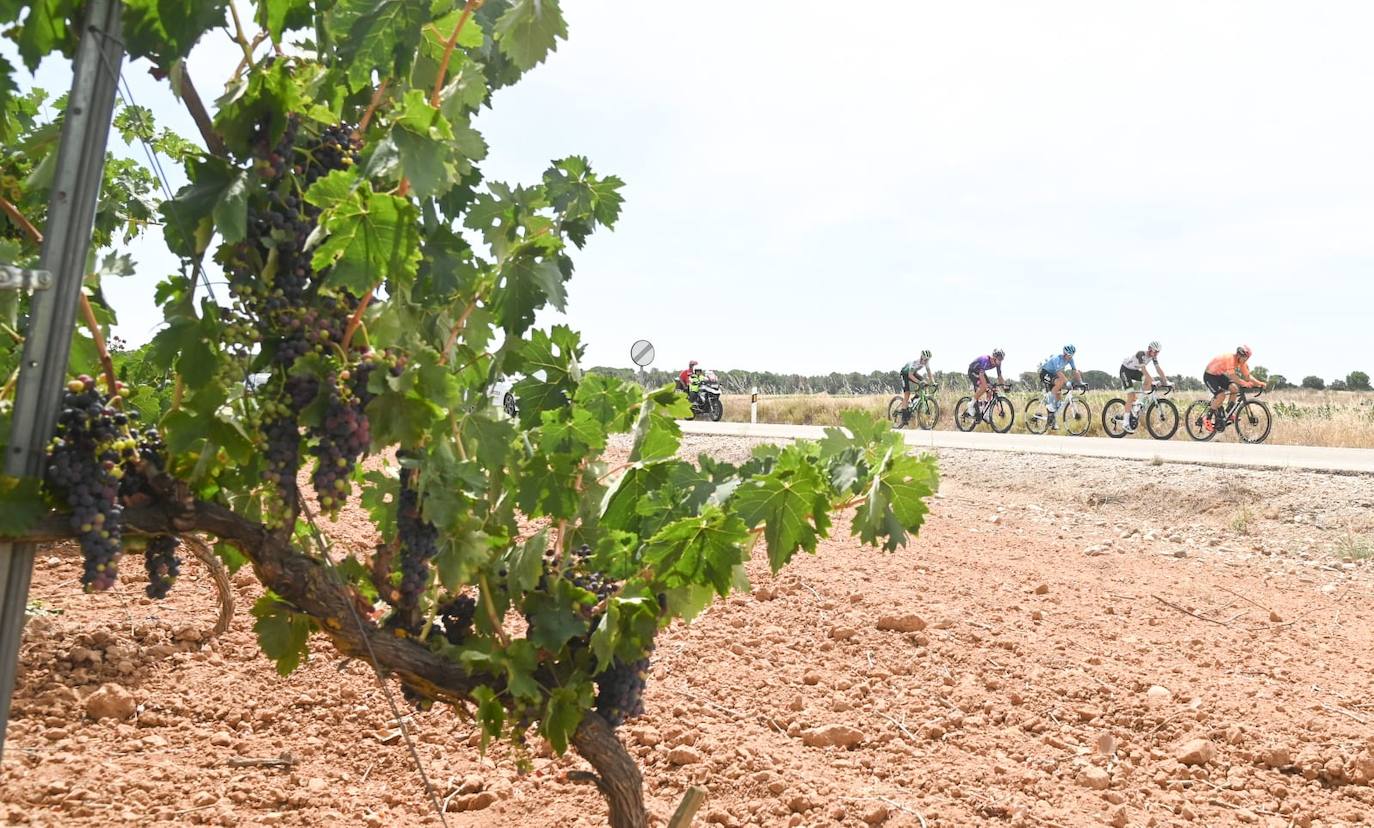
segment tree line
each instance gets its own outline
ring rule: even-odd
[[[715,371],[725,393],[748,394],[755,386],[762,394],[820,394],[845,395],[880,394],[892,391],[897,385],[896,371],[888,370],[808,375],[731,369]],[[656,387],[674,382],[679,372],[659,369],[641,370],[597,366],[587,370],[592,373]],[[1303,379],[1300,386],[1305,389],[1371,391],[1370,376],[1364,372],[1354,371],[1345,377],[1332,380],[1329,384],[1322,377],[1308,376]],[[1117,375],[1101,370],[1083,371],[1083,380],[1090,390],[1107,390],[1120,388]],[[964,372],[934,371],[935,382],[942,388],[961,390],[968,384]],[[1257,378],[1267,380],[1275,389],[1289,389],[1299,387],[1280,374],[1270,372],[1263,366],[1255,366],[1252,372]],[[1198,377],[1176,375],[1169,377],[1179,391],[1202,391],[1205,387]],[[1007,377],[1024,389],[1034,389],[1038,385],[1036,372],[1026,371],[1015,377]]]

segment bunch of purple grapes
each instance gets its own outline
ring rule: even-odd
[[[173,535],[158,535],[151,539],[144,550],[145,562],[149,583],[145,591],[149,598],[160,599],[164,598],[179,575],[181,559],[174,553],[181,542]]]
[[[471,633],[476,611],[476,598],[469,594],[463,594],[448,602],[438,609],[437,615],[441,623],[445,639],[454,646],[461,646]]]
[[[418,599],[428,585],[430,577],[431,561],[437,554],[438,530],[432,523],[424,520],[420,512],[419,494],[414,484],[414,470],[403,466],[400,475],[400,491],[397,507],[397,525],[400,543],[401,572],[402,576],[399,588],[400,597],[396,603],[398,610],[409,610],[417,606]]]
[[[71,510],[70,524],[80,543],[84,560],[82,583],[89,590],[104,590],[113,585],[117,577],[117,562],[122,548],[123,508],[119,500],[119,489],[126,470],[138,457],[137,441],[129,436],[126,415],[109,405],[108,399],[98,391],[94,379],[85,375],[69,383],[64,393],[54,437],[48,448],[45,479],[51,489],[66,500]]]
[[[369,447],[371,439],[369,421],[358,398],[350,386],[335,380],[326,385],[327,398],[321,426],[311,431],[317,440],[311,451],[318,461],[312,479],[321,508],[328,512],[336,512],[352,492],[350,477],[358,459]]]
[[[650,660],[647,656],[628,664],[617,658],[608,669],[593,678],[598,690],[595,703],[596,710],[615,728],[625,721],[644,714],[643,695],[649,671]]]

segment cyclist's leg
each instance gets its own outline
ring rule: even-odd
[[[1220,419],[1220,406],[1227,393],[1228,388],[1230,384],[1229,379],[1223,376],[1208,373],[1204,373],[1203,381],[1207,388],[1213,395],[1209,405],[1209,414],[1214,422]]]
[[[899,373],[903,398],[903,411],[909,405],[910,399],[910,380],[908,374],[904,372]]]
[[[1060,371],[1055,376],[1052,389],[1056,402],[1062,400],[1062,391],[1066,381],[1066,376],[1064,372]]]

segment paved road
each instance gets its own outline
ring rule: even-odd
[[[1228,438],[1226,442],[1158,441],[1139,436],[1117,439],[1098,437],[1039,436],[1024,434],[999,434],[983,431],[974,432],[909,430],[903,433],[909,446],[929,449],[948,448],[1127,459],[1149,461],[1159,458],[1166,462],[1322,471],[1328,472],[1374,474],[1374,449],[1361,449],[1237,443]],[[816,439],[823,436],[823,427],[774,424],[688,421],[681,423],[684,433],[730,436],[796,439]]]

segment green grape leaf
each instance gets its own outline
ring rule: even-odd
[[[493,690],[486,686],[477,686],[471,693],[473,700],[477,702],[477,718],[481,725],[481,741],[480,750],[484,751],[489,741],[500,737],[504,725],[505,713],[504,706]]]
[[[405,73],[401,69],[409,64],[419,46],[422,28],[429,18],[429,4],[412,0],[338,0],[326,15],[326,24],[337,42],[337,65],[343,69],[353,91],[371,87],[373,71],[377,71],[384,77],[394,77]]]
[[[70,54],[76,44],[78,32],[68,25],[69,21],[79,22],[84,4],[75,0],[37,0],[29,4],[29,13],[23,25],[17,32],[19,53],[25,65],[30,71],[35,70],[42,59],[52,53]]]
[[[825,485],[814,465],[805,459],[794,458],[789,462],[782,463],[768,475],[743,481],[735,491],[729,502],[751,530],[763,523],[770,566],[774,574],[789,562],[799,548],[814,554],[818,538],[824,537],[829,526],[829,502]],[[796,452],[796,446],[791,446],[787,451]]]
[[[362,489],[361,498],[361,505],[367,512],[379,532],[384,543],[390,543],[396,536],[397,528],[395,515],[397,506],[399,490],[399,477],[382,470],[373,470],[364,474],[365,484]]]
[[[541,731],[557,754],[561,755],[566,752],[570,738],[580,723],[585,710],[591,707],[593,699],[592,685],[588,682],[581,682],[557,688],[550,693],[545,716],[541,724]]]
[[[529,339],[519,344],[517,351],[519,369],[527,376],[516,384],[513,390],[519,402],[521,424],[528,428],[540,424],[544,411],[565,409],[580,377],[578,361],[584,350],[576,333],[566,326],[558,325],[548,331],[534,330]]]
[[[584,410],[574,409],[570,417],[559,411],[544,411],[542,417],[543,421],[537,437],[540,450],[550,454],[573,454],[580,457],[597,454],[606,446],[606,432],[592,414]]]
[[[671,457],[676,454],[681,440],[681,430],[676,421],[677,418],[691,416],[690,405],[684,396],[676,393],[670,386],[645,396],[633,431],[631,452],[629,458],[631,462],[649,461]]]
[[[565,277],[555,261],[525,255],[519,255],[506,260],[500,267],[498,284],[493,294],[493,304],[507,333],[514,336],[521,336],[534,323],[535,311],[549,304],[561,311],[566,305]]]
[[[227,0],[125,0],[123,25],[126,44],[130,57],[148,57],[154,63],[165,68],[188,55],[199,39],[206,32],[224,24],[227,16]]]
[[[853,522],[853,531],[865,543],[877,546],[881,538],[884,551],[893,551],[906,543],[907,535],[918,531],[928,510],[924,500],[935,492],[938,485],[938,477],[934,458],[927,456],[917,458],[890,447],[878,465],[863,501],[858,507]]]
[[[527,637],[536,647],[557,654],[569,640],[585,635],[589,624],[576,611],[578,591],[587,594],[562,578],[552,581],[556,586],[556,593],[552,595],[542,592],[533,592],[527,595],[523,609],[529,621]]]
[[[641,505],[649,495],[667,484],[670,472],[670,464],[664,463],[634,464],[607,493],[601,512],[601,524],[604,529],[623,531],[639,537],[641,526],[646,516],[641,510]]]
[[[543,556],[548,547],[547,538],[547,530],[542,530],[522,543],[507,550],[505,558],[507,573],[507,587],[512,595],[523,594],[534,588],[538,583],[542,570]]]
[[[591,170],[586,157],[572,156],[556,162],[544,175],[543,179],[550,203],[561,215],[561,228],[579,248],[583,247],[588,237],[598,224],[612,228],[618,218],[624,200],[620,192],[625,183],[616,176],[598,177]]]
[[[232,544],[220,541],[213,546],[213,551],[223,564],[231,575],[237,572],[248,560],[238,548]]]
[[[275,664],[279,675],[287,676],[297,668],[308,654],[308,637],[315,627],[313,620],[308,616],[294,611],[271,594],[264,594],[253,606],[251,612],[257,620],[253,627],[263,651]]]
[[[617,433],[626,431],[632,426],[631,411],[641,396],[638,389],[620,380],[596,374],[588,374],[583,377],[574,395],[574,406],[594,417],[607,433]]]
[[[4,508],[0,510],[0,536],[23,536],[48,510],[42,494],[39,480],[34,477],[14,477],[7,475],[0,475],[0,503],[4,503]]]
[[[544,60],[548,54],[556,49],[558,39],[567,37],[566,23],[556,0],[515,0],[494,25],[493,35],[501,51],[522,71],[526,71]]]
[[[255,22],[268,32],[274,44],[280,44],[283,31],[311,27],[315,18],[311,0],[258,0],[256,5]]]
[[[468,531],[457,534],[450,532],[440,534],[440,550],[435,559],[435,566],[441,585],[451,591],[474,581],[477,572],[487,565],[493,557],[491,537],[480,531]]]
[[[168,325],[155,335],[150,345],[149,359],[152,364],[165,369],[175,369],[191,387],[202,386],[210,382],[217,367],[217,336],[214,340],[206,336],[206,331],[218,327],[213,321],[207,321],[185,316],[177,316],[168,320]]]
[[[312,264],[318,270],[331,269],[326,284],[362,294],[384,279],[395,286],[407,286],[415,279],[420,259],[418,211],[408,199],[389,194],[372,192],[370,185],[351,171],[337,170],[315,182],[306,194],[306,200],[322,209],[317,232],[326,236],[313,255]]]
[[[214,223],[225,243],[232,244],[245,239],[247,224],[247,198],[250,184],[248,172],[239,172],[228,183],[216,201],[213,210]]]
[[[218,224],[227,241],[230,235],[236,234],[232,241],[242,239],[246,225],[246,200],[248,189],[247,174],[236,169],[221,159],[207,157],[187,166],[191,183],[179,190],[174,198],[163,202],[159,208],[164,223],[164,235],[170,249],[184,258],[194,258],[205,249],[212,223]]]
[[[742,548],[750,535],[748,527],[737,515],[712,506],[695,516],[681,518],[663,527],[649,540],[643,553],[646,561],[653,566],[660,580],[669,587],[703,584],[712,586],[721,597],[728,594],[734,580],[734,569],[743,562]]]
[[[238,156],[250,155],[254,141],[262,131],[261,138],[270,146],[275,145],[284,133],[289,113],[298,112],[312,104],[291,73],[289,60],[278,60],[269,67],[251,72],[246,80],[231,86],[228,92],[217,101],[218,109],[214,119],[215,130],[224,138],[226,146]]]

